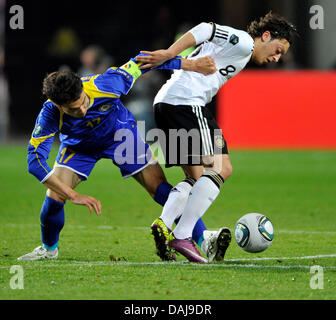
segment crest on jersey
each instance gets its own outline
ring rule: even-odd
[[[232,34],[229,40],[230,43],[234,45],[238,44],[239,42],[239,37],[234,34]]]
[[[222,135],[216,135],[214,138],[216,146],[221,149],[224,148],[225,144],[225,141]]]
[[[41,125],[37,125],[39,126],[36,126],[34,130],[33,135],[37,137],[37,136],[41,135],[43,129]]]
[[[105,112],[114,107],[113,106],[112,104],[105,104],[99,107],[99,109],[100,112]]]

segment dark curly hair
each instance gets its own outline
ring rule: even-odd
[[[78,75],[71,71],[67,70],[61,70],[47,75],[43,81],[43,87],[42,91],[45,96],[58,105],[62,106],[70,103],[77,100],[80,96],[83,89],[82,81]]]
[[[269,31],[272,38],[277,39],[286,39],[291,45],[294,37],[298,36],[298,33],[294,25],[289,22],[283,17],[277,14],[274,14],[270,11],[269,13],[259,19],[259,21],[255,20],[248,26],[247,31],[253,39],[254,38],[261,37],[265,31]]]

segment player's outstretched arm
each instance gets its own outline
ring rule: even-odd
[[[155,67],[170,59],[171,59],[178,55],[185,50],[191,47],[199,44],[210,39],[212,36],[214,29],[213,23],[208,23],[202,22],[191,29],[187,32],[167,49],[152,51],[140,51],[148,56],[142,56],[137,58],[137,62],[145,63],[139,69],[151,68]]]
[[[192,71],[201,73],[205,75],[210,75],[217,71],[215,63],[212,57],[208,56],[195,59],[184,59],[179,56],[173,58],[166,61],[162,64],[156,67],[151,68],[141,69],[141,64],[140,62],[136,64],[137,68],[142,74],[147,72],[153,69],[167,69],[171,70],[178,69],[176,70],[182,69],[186,71]],[[130,60],[136,62],[137,58],[145,56],[144,54],[141,54]]]
[[[209,75],[215,73],[217,70],[214,60],[209,56],[205,56],[207,57],[203,57],[196,59],[193,60],[189,59],[182,59],[181,69],[185,70],[186,71],[192,71],[201,73],[205,75]]]
[[[182,58],[178,56],[175,57],[166,61],[162,64],[156,67],[150,68],[140,69],[140,66],[142,66],[142,62],[137,62],[137,58],[140,57],[145,56],[145,54],[142,54],[130,59],[127,63],[116,69],[111,68],[103,75],[105,78],[109,76],[113,77],[117,74],[122,77],[123,81],[118,81],[119,88],[116,86],[115,82],[110,82],[114,84],[112,93],[120,95],[126,95],[132,87],[134,83],[141,75],[150,71],[150,70],[157,69],[176,70],[183,69],[187,71],[193,71],[201,73],[207,75],[214,73],[216,71],[216,67],[214,61],[211,57],[204,57],[196,59],[191,60]],[[95,84],[98,85],[99,78],[95,80]],[[106,91],[106,85],[105,88]]]
[[[43,184],[48,188],[60,195],[61,198],[66,200],[69,199],[73,203],[79,205],[83,205],[87,207],[92,214],[92,208],[98,216],[101,214],[101,202],[93,197],[85,195],[80,194],[75,191],[70,187],[64,183],[53,173]]]
[[[196,43],[194,36],[189,32],[188,32],[185,34],[167,49],[163,49],[154,51],[140,51],[140,53],[146,54],[143,56],[138,56],[136,59],[137,62],[141,62],[144,64],[139,68],[142,69],[157,67],[166,61],[173,58],[186,49],[195,45]]]

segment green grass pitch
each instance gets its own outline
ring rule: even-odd
[[[223,263],[200,265],[188,263],[182,256],[178,256],[178,263],[162,263],[156,255],[149,227],[153,220],[160,215],[161,209],[133,179],[123,180],[115,166],[108,159],[99,162],[88,181],[78,187],[79,192],[94,196],[102,201],[103,211],[101,217],[90,213],[86,208],[68,203],[65,208],[66,216],[65,226],[61,234],[59,259],[55,261],[19,262],[15,258],[30,251],[40,244],[39,211],[45,195],[45,188],[26,169],[26,145],[0,146],[0,179],[1,183],[0,202],[0,300],[62,299],[157,300],[223,300],[278,299],[293,300],[302,299],[335,300],[336,293],[336,151],[231,151],[234,174],[223,186],[221,193],[213,205],[204,216],[204,220],[209,229],[216,229],[227,225],[232,231],[237,220],[247,212],[261,212],[271,219],[275,229],[275,239],[270,248],[259,254],[246,253],[238,247],[233,239]],[[11,280],[15,274],[10,273],[12,265],[22,265],[24,289],[12,289]],[[176,184],[183,176],[178,169],[169,169],[164,171],[172,184]],[[51,166],[56,154],[56,147],[49,158]],[[314,272],[313,266],[321,266],[319,274]]]

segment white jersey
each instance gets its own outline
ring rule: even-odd
[[[229,27],[211,23],[203,23],[190,30],[196,41],[197,45],[199,41],[203,42],[189,55],[188,59],[194,59],[206,56],[210,56],[214,59],[217,70],[214,74],[206,76],[197,72],[178,70],[174,71],[171,77],[162,87],[157,94],[154,100],[154,104],[162,102],[173,105],[193,105],[204,106],[209,103],[223,85],[231,78],[237,74],[244,68],[251,58],[254,48],[254,40],[247,32]]]

